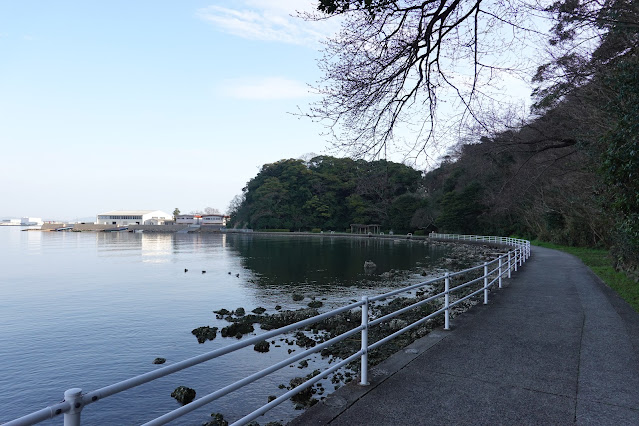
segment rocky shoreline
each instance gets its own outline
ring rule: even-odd
[[[290,296],[295,301],[307,305],[296,310],[282,310],[281,305],[269,308],[257,307],[248,312],[243,307],[232,310],[224,308],[214,311],[217,320],[226,323],[224,327],[200,326],[191,331],[200,344],[218,337],[240,339],[246,335],[256,333],[255,327],[264,330],[273,330],[318,315],[323,304],[316,297],[295,293]],[[450,247],[449,255],[426,267],[420,266],[408,271],[391,270],[381,275],[382,281],[375,284],[395,286],[420,277],[422,281],[471,267],[493,259],[498,255],[494,246],[476,244],[472,245],[433,241],[427,244]],[[272,348],[288,347],[288,353],[313,347],[356,327],[361,324],[361,309],[353,309],[269,341],[258,342],[253,348],[256,352],[267,353]],[[291,399],[296,409],[304,409],[325,398],[327,394],[352,380],[357,376],[360,366],[358,362],[354,362],[330,376],[301,392]],[[443,325],[443,315],[439,315],[406,332],[369,353],[369,366],[376,365],[414,341],[426,335],[435,328]],[[369,329],[369,344],[374,343],[441,308],[443,304],[443,300],[434,300]],[[404,296],[391,298],[370,304],[369,315],[372,320],[416,303],[442,291],[445,283],[441,280],[433,284],[408,292]],[[311,356],[327,359],[329,364],[348,357],[359,350],[361,345],[359,333],[348,338]],[[281,384],[277,387],[284,391],[295,387],[319,373],[318,369],[305,375],[292,378],[288,384]],[[478,303],[474,297],[451,309],[451,315],[456,316]],[[482,275],[483,271],[475,271],[455,278],[451,286]],[[463,293],[451,297],[451,303],[481,287],[481,283],[464,288]],[[220,413],[212,413],[212,420],[205,425],[227,424]],[[310,370],[308,360],[299,361],[298,368]],[[279,424],[270,421],[269,426]],[[276,398],[273,394],[268,400]]]

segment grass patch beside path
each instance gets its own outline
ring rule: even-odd
[[[639,283],[635,282],[624,273],[616,271],[613,267],[607,250],[565,246],[534,240],[531,244],[542,247],[560,250],[576,256],[610,287],[614,290],[639,313]]]

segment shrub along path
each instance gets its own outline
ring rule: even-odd
[[[339,425],[457,424],[639,424],[639,314],[604,284],[574,256],[547,248],[533,247],[531,257],[503,288],[492,292],[487,306],[479,305],[451,321],[451,331],[436,330],[370,370],[371,386],[347,385],[310,409],[291,423],[302,425],[324,424]]]

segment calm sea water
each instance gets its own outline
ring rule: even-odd
[[[391,269],[408,269],[443,256],[442,248],[430,247],[418,242],[328,237],[267,237],[240,235],[198,235],[110,233],[87,233],[23,231],[21,227],[0,227],[0,424],[62,400],[65,389],[77,387],[90,391],[157,368],[152,362],[158,356],[172,363],[236,342],[234,338],[221,338],[199,345],[190,330],[205,325],[223,327],[227,323],[216,319],[213,310],[243,307],[249,311],[261,305],[273,314],[275,304],[289,310],[304,307],[310,299],[295,303],[291,297],[292,291],[325,300],[324,310],[344,304],[351,299],[388,290],[390,285],[379,280],[378,275]],[[288,346],[265,353],[256,353],[251,347],[102,400],[86,407],[82,413],[83,425],[118,425],[141,424],[180,406],[169,394],[179,385],[192,386],[200,397],[287,357]],[[230,421],[236,420],[266,402],[269,395],[280,395],[279,383],[287,384],[292,377],[304,375],[327,362],[319,358],[310,361],[308,369],[285,368],[245,389],[227,396],[178,420],[175,424],[198,425],[208,420],[211,412],[221,412]],[[287,401],[259,419],[260,423],[289,420],[300,413]],[[365,275],[362,265],[368,258],[378,265],[374,275]],[[42,424],[62,424],[61,418]]]

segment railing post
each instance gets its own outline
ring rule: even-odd
[[[362,352],[361,359],[361,376],[359,384],[364,386],[369,385],[368,378],[368,313],[369,303],[368,296],[363,296],[362,299],[364,303],[362,306],[362,316],[361,323],[362,327],[361,338],[361,348]]]
[[[518,268],[518,248],[515,249],[514,258],[514,271],[517,272]]]
[[[519,260],[519,266],[521,267],[523,264],[525,253],[525,248],[522,247],[521,250],[521,254]]]
[[[82,388],[72,388],[65,391],[64,396],[64,400],[70,404],[71,408],[68,412],[64,414],[64,426],[80,426],[81,422],[82,398]]]
[[[510,280],[511,276],[511,272],[512,268],[511,261],[511,250],[509,250],[508,255],[508,277]]]
[[[449,309],[450,301],[449,295],[450,287],[450,274],[447,272],[445,275],[445,325],[444,329],[449,331],[450,327],[449,321],[450,315]]]
[[[484,264],[484,304],[488,304],[488,265],[486,261]]]
[[[501,290],[502,286],[502,256],[501,254],[499,258],[498,271],[499,276],[498,281],[499,285],[498,285]]]

